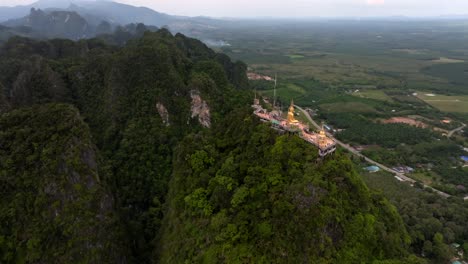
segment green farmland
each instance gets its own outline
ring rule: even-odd
[[[434,107],[444,112],[468,113],[468,96],[461,95],[455,96],[450,96],[434,94],[430,93],[418,92],[417,97]]]

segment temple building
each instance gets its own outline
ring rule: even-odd
[[[319,133],[319,138],[318,142],[319,154],[322,158],[323,157],[334,152],[336,149],[336,143],[331,139],[327,137],[324,127],[323,129],[323,126]]]
[[[259,104],[259,101],[255,95],[254,104],[251,106],[255,109],[254,114],[263,122],[267,122],[271,123],[271,127],[276,130],[297,134],[302,139],[314,145],[318,148],[318,153],[321,159],[331,154],[336,150],[336,143],[333,137],[328,137],[323,127],[322,128],[319,133],[310,131],[308,125],[296,120],[295,115],[295,108],[293,100],[291,100],[291,104],[288,110],[287,119],[283,118],[280,110],[275,110],[269,111],[265,109]]]

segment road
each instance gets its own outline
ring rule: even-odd
[[[326,135],[331,138],[339,145],[358,157],[365,159],[369,163],[377,166],[383,170],[394,174],[404,181],[409,183],[413,185],[416,181],[410,178],[405,175],[394,170],[365,156],[355,149],[347,144],[342,142],[329,133]],[[296,108],[301,111],[308,120],[316,129],[320,130],[321,126],[316,123],[311,117],[308,112],[299,106],[295,105]],[[423,186],[426,188],[428,188],[445,198],[452,196],[446,193],[445,193],[426,185]],[[462,127],[460,130],[464,128]]]
[[[453,134],[464,129],[466,126],[466,124],[462,124],[462,126],[453,130],[450,131],[447,136],[449,138],[453,136]]]

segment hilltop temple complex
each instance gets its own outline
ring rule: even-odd
[[[255,98],[252,106],[254,109],[254,114],[259,117],[261,121],[271,123],[272,127],[276,129],[293,133],[297,133],[299,137],[310,143],[314,145],[318,148],[318,153],[321,158],[333,153],[336,149],[336,142],[332,139],[327,136],[325,130],[322,128],[319,133],[317,133],[310,131],[308,126],[299,121],[295,117],[295,109],[293,100],[288,110],[287,119],[283,118],[280,111],[274,110],[270,112],[263,108],[260,104],[259,99]]]

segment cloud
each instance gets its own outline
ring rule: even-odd
[[[385,0],[367,0],[367,4],[370,5],[383,5],[385,4]]]

